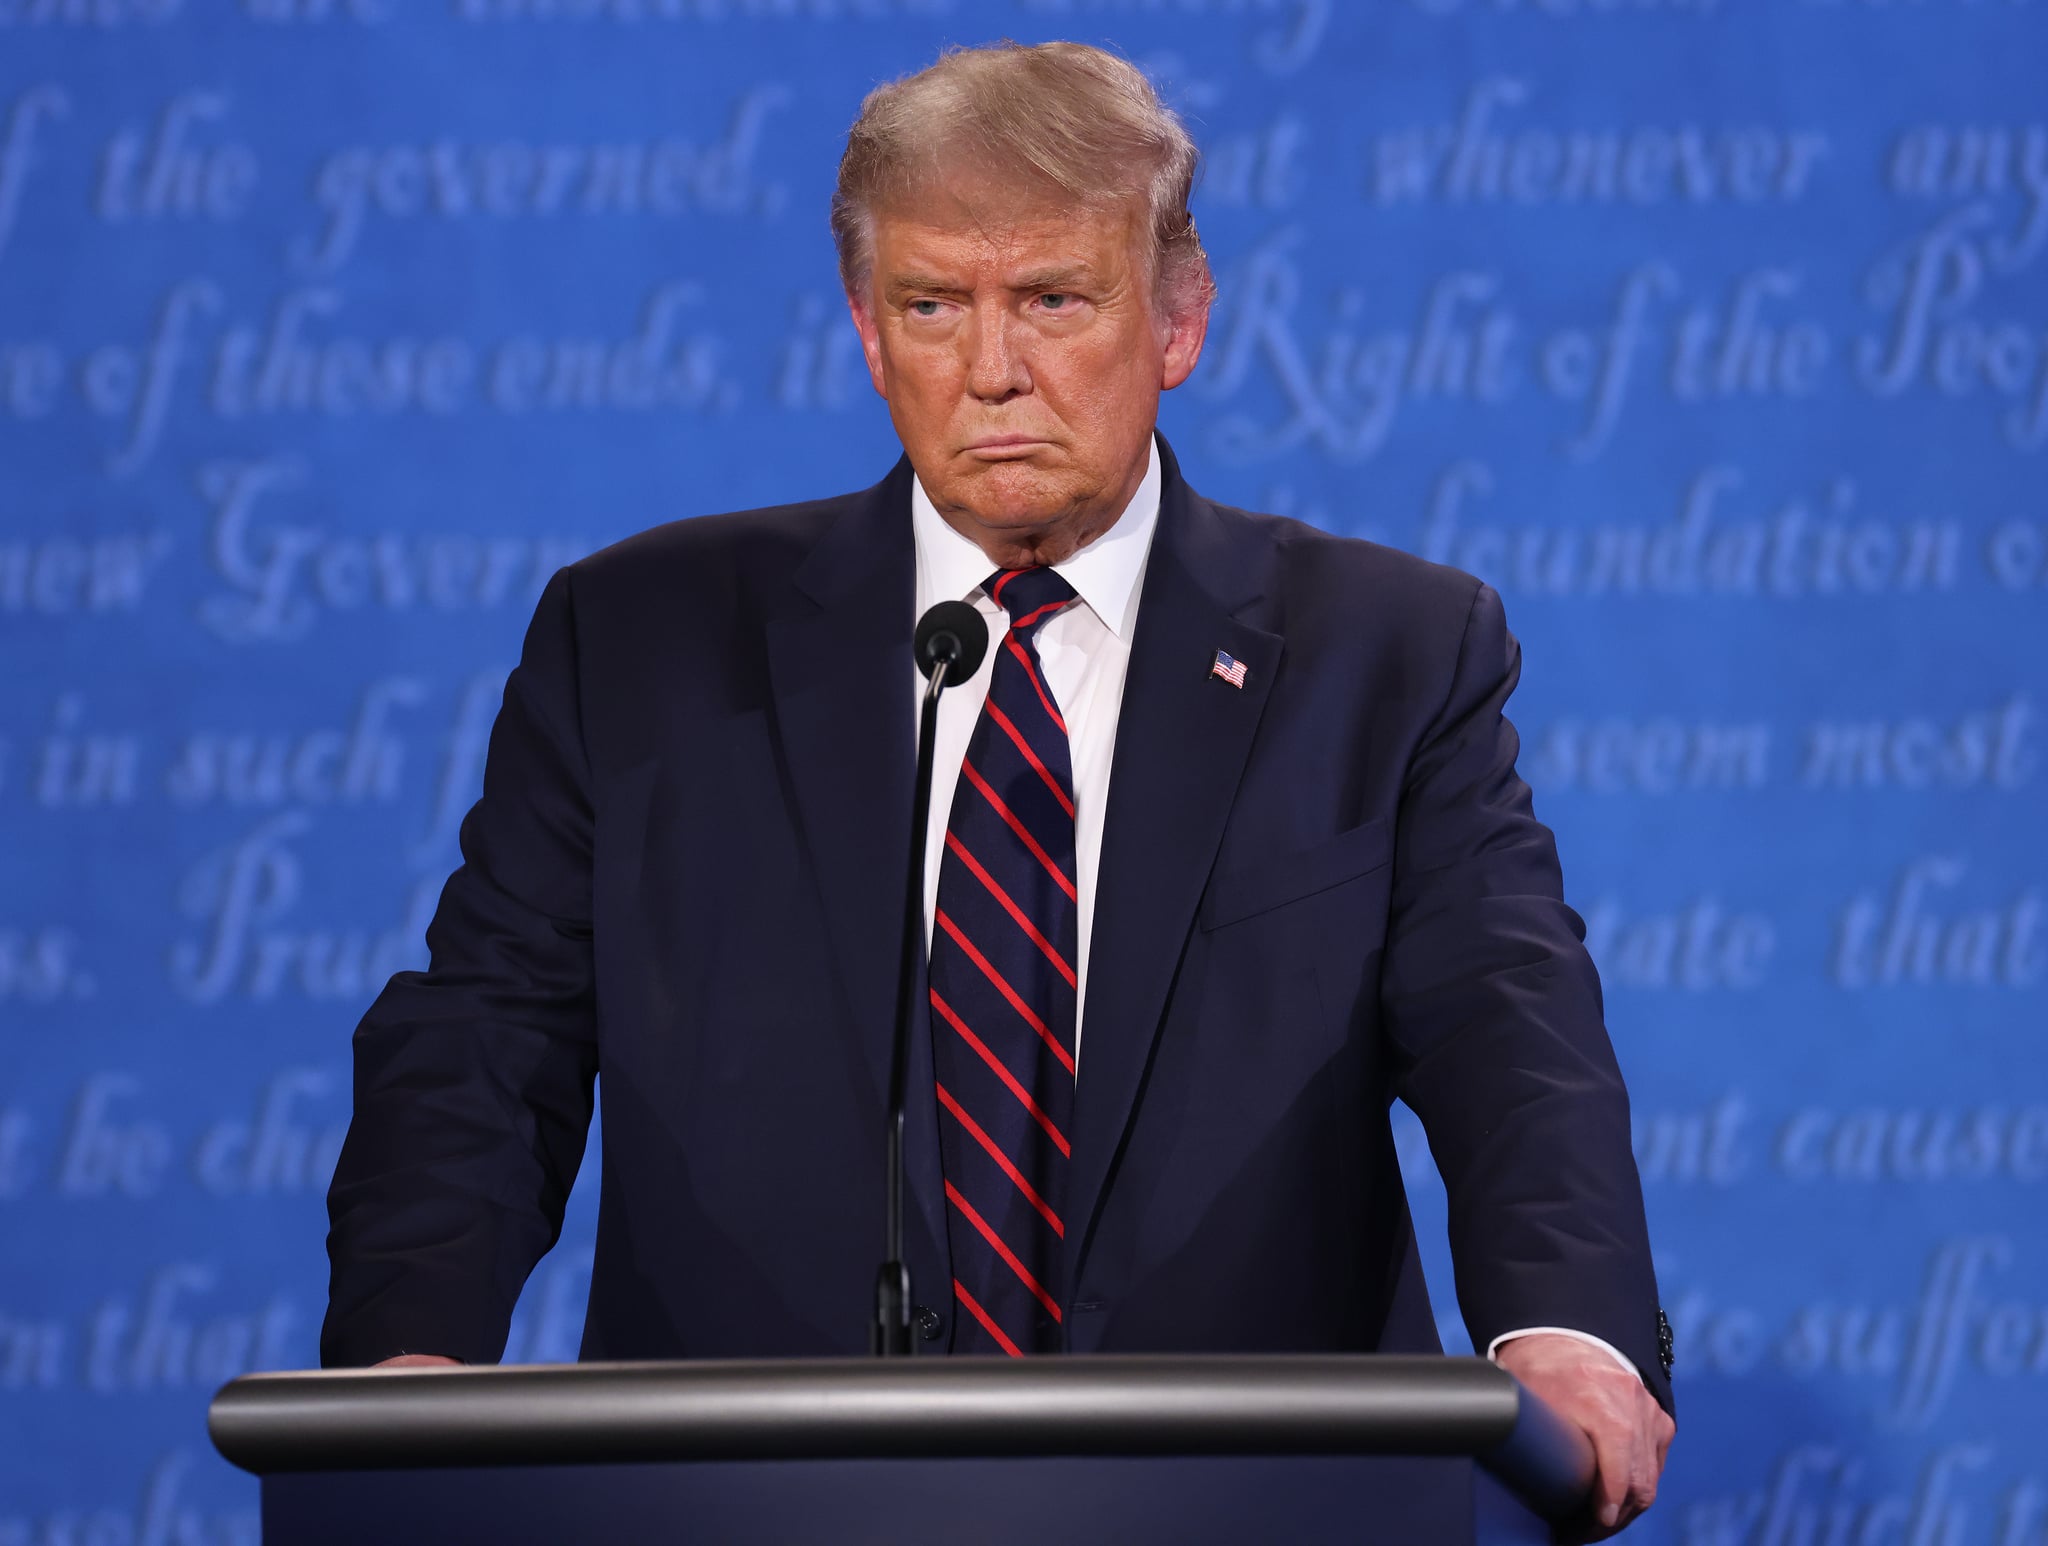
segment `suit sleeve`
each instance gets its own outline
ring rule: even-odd
[[[514,1304],[531,1268],[554,1242],[586,1142],[597,1062],[592,983],[591,905],[592,809],[579,720],[574,616],[567,570],[551,580],[538,605],[490,738],[482,795],[460,827],[461,865],[447,882],[427,934],[429,967],[394,975],[354,1032],[354,1114],[329,1193],[330,1300],[320,1342],[323,1365],[364,1365],[403,1352],[442,1354],[477,1363],[501,1357]]]
[[[1473,597],[1446,701],[1421,739],[1406,774],[1398,817],[1392,916],[1382,975],[1383,1005],[1397,1060],[1396,1090],[1420,1117],[1448,1192],[1450,1237],[1459,1301],[1475,1347],[1485,1348],[1505,1330],[1534,1326],[1569,1327],[1603,1339],[1632,1359],[1659,1402],[1670,1408],[1671,1390],[1659,1356],[1657,1295],[1639,1179],[1631,1148],[1628,1098],[1604,1024],[1601,990],[1579,915],[1565,904],[1554,836],[1533,814],[1530,791],[1514,770],[1519,739],[1503,711],[1519,677],[1520,653],[1495,592],[1481,584]]]

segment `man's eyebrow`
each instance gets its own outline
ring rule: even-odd
[[[1093,277],[1093,271],[1085,264],[1070,264],[1034,270],[1014,277],[1005,287],[1014,291],[1054,291],[1085,286]],[[969,293],[968,287],[936,276],[914,273],[899,273],[889,277],[884,287],[885,293],[892,296],[911,294],[957,296]]]
[[[926,294],[959,295],[968,293],[965,288],[949,281],[934,276],[911,273],[891,275],[885,286],[886,292],[891,295],[915,293]]]
[[[1084,286],[1093,277],[1092,272],[1084,263],[1036,270],[1016,277],[1009,286],[1015,290],[1053,291]]]

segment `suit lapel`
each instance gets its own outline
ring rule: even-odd
[[[1282,638],[1242,619],[1256,601],[1271,559],[1271,546],[1191,492],[1164,442],[1161,512],[1147,566],[1118,725],[1095,898],[1078,1079],[1068,1216],[1086,1221],[1068,1265],[1071,1294],[1163,1019],[1169,993],[1282,655]],[[1247,666],[1242,689],[1209,675],[1219,649]]]
[[[910,464],[904,458],[880,484],[859,494],[798,567],[788,607],[768,624],[768,653],[776,720],[802,831],[820,891],[831,949],[844,987],[849,1022],[869,1068],[878,1109],[888,1090],[905,894],[915,747],[912,697],[915,566],[909,507]],[[919,1210],[942,1248],[946,1235],[937,1165],[936,1114],[919,1109],[931,1105],[928,1038],[914,1034],[905,1170]]]

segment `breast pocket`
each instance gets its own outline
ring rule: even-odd
[[[1198,916],[1202,930],[1213,931],[1334,888],[1389,864],[1393,855],[1390,822],[1384,817],[1372,819],[1303,850],[1262,858],[1222,871],[1213,877]]]

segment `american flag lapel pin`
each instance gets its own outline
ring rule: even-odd
[[[1234,688],[1243,689],[1246,678],[1246,665],[1220,649],[1216,653],[1210,676],[1222,679]]]

